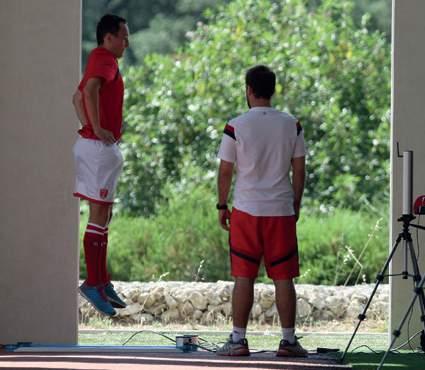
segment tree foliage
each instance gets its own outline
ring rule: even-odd
[[[116,14],[123,17],[127,20],[130,29],[131,37],[130,47],[126,53],[125,60],[127,64],[136,64],[142,61],[145,55],[153,52],[162,53],[172,53],[186,40],[186,33],[195,28],[196,23],[204,20],[203,13],[205,9],[216,7],[218,3],[226,2],[230,0],[83,0],[83,66],[89,53],[96,44],[96,25],[101,16],[107,13]]]
[[[390,41],[391,35],[391,22],[392,4],[392,0],[355,0],[354,5],[354,18],[356,23],[361,24],[363,16],[367,13],[370,20],[367,26],[368,30],[378,30],[384,33],[388,41]]]
[[[176,183],[183,187],[185,181],[202,182],[216,167],[216,154],[223,127],[228,119],[245,111],[244,76],[246,69],[256,64],[268,64],[278,75],[277,91],[273,102],[277,108],[287,110],[299,118],[303,124],[308,150],[308,172],[306,197],[310,204],[328,206],[343,206],[355,209],[387,192],[388,184],[390,79],[390,54],[388,42],[383,33],[369,31],[366,16],[358,27],[353,19],[353,0],[321,0],[313,8],[309,0],[235,0],[229,4],[220,7],[218,12],[206,12],[207,24],[200,25],[192,34],[190,42],[174,56],[148,55],[140,66],[130,68],[124,72],[126,79],[126,130],[123,147],[126,159],[119,195],[122,207],[136,214],[151,214],[165,183]]]
[[[97,22],[103,14],[110,13],[117,14],[127,19],[131,34],[131,45],[125,57],[126,63],[133,64],[141,63],[145,55],[155,52],[160,53],[172,53],[186,41],[186,33],[194,29],[197,22],[205,22],[204,11],[208,8],[215,9],[220,3],[227,3],[231,0],[83,0],[83,66],[85,64],[88,53],[96,44],[95,30]],[[369,12],[370,18],[368,25],[369,30],[379,30],[385,33],[389,41],[390,37],[391,13],[391,0],[354,0],[353,15],[356,23],[360,24],[364,14]],[[324,0],[310,0],[308,5],[312,8],[316,7]],[[277,3],[281,0],[273,0]]]

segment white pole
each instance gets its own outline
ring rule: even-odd
[[[413,151],[404,151],[403,154],[403,210],[402,215],[412,215],[412,204],[413,182]]]

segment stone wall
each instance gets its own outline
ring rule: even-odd
[[[232,282],[220,281],[216,283],[184,282],[150,282],[146,283],[134,282],[127,283],[121,282],[114,282],[115,288],[128,304],[128,308],[119,310],[117,317],[113,318],[113,323],[123,325],[148,325],[158,322],[165,324],[172,323],[197,323],[201,325],[219,324],[228,322],[231,317],[231,297],[233,286]],[[359,285],[350,287],[306,285],[296,285],[297,295],[297,322],[302,324],[318,322],[355,320],[364,307],[373,289],[373,285]],[[251,321],[260,324],[278,324],[278,316],[275,303],[274,286],[270,284],[255,284],[254,303],[251,315]],[[382,285],[378,290],[367,313],[369,319],[388,320],[388,285]],[[79,310],[81,323],[87,323],[90,318],[98,316],[98,313],[80,296]]]

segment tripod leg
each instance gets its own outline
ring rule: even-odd
[[[422,292],[422,296],[423,296],[423,289],[425,282],[425,275],[418,284],[415,285],[414,292],[415,293],[409,306],[398,328],[393,333],[393,337],[391,342],[378,367],[378,370],[381,369],[389,353],[395,342],[400,335],[401,331],[401,329],[404,325],[408,317],[411,310],[412,310],[417,298],[421,296],[420,292]]]
[[[409,233],[407,237],[408,237],[407,244],[409,250],[412,263],[412,265],[414,273],[414,280],[416,286],[420,281],[421,279],[421,276],[417,259],[410,233]]]
[[[421,276],[418,262],[411,238],[408,244],[412,262],[412,264],[414,272],[414,279],[416,294],[418,294],[419,298],[419,304],[421,312],[421,318],[420,318],[424,326],[424,333],[425,331],[425,295],[424,290],[419,287],[421,283],[423,287],[423,278],[421,282]]]
[[[408,254],[409,236],[411,242],[411,237],[409,233],[404,239],[403,242],[404,246],[403,251],[404,251],[403,256],[403,262],[404,268],[401,274],[402,275],[402,279],[408,279],[409,275],[408,270]]]
[[[356,334],[360,326],[362,321],[366,318],[366,313],[378,288],[378,287],[384,278],[390,262],[394,255],[404,233],[400,233],[397,238],[394,244],[390,254],[386,261],[382,270],[377,276],[375,286],[372,292],[362,313],[358,316],[359,320],[355,329],[339,362],[343,362],[349,349]]]

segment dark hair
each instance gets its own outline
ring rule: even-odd
[[[246,73],[246,85],[252,88],[254,94],[256,98],[261,98],[270,99],[273,95],[275,91],[276,79],[276,75],[271,69],[266,66],[262,65],[258,65],[249,69]]]
[[[97,25],[96,30],[97,45],[102,45],[105,37],[108,32],[115,35],[119,32],[121,22],[122,23],[126,24],[126,20],[123,18],[115,15],[107,14],[100,19]]]

